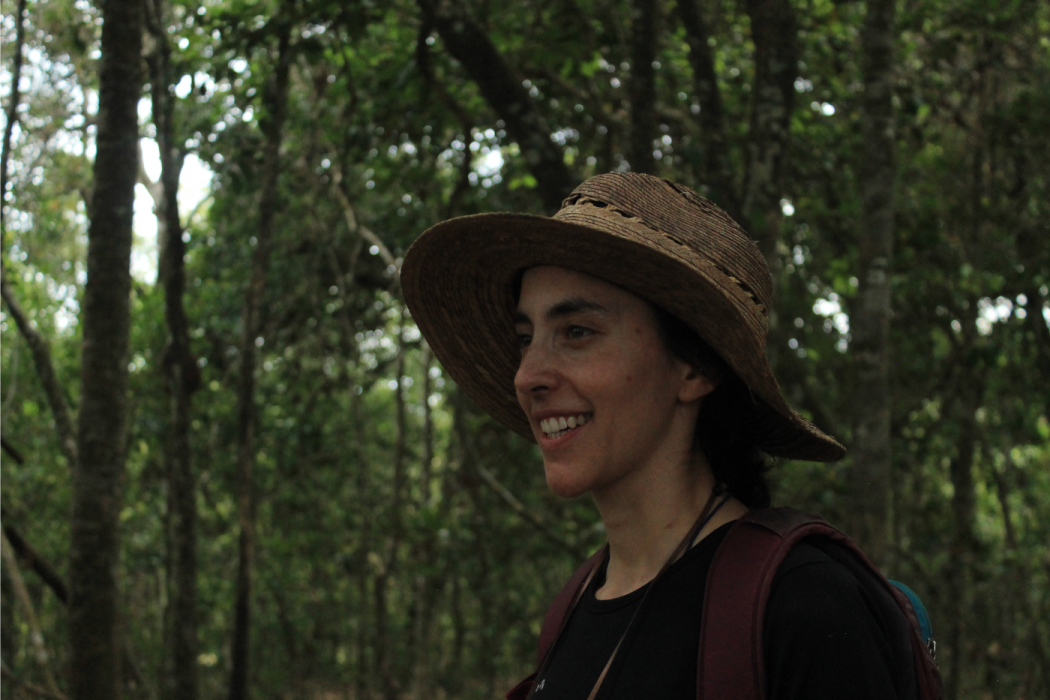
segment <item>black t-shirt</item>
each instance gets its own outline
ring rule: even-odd
[[[768,700],[869,700],[915,700],[917,687],[907,620],[887,592],[845,552],[827,541],[804,541],[793,548],[777,570],[767,607],[763,634]],[[733,524],[726,524],[702,540],[671,566],[648,599],[623,642],[595,700],[696,700],[696,670],[702,610],[708,571],[715,553]],[[547,671],[538,680],[534,700],[586,700],[649,586],[612,600],[597,600],[595,593],[605,582],[604,564],[580,599],[558,643]]]

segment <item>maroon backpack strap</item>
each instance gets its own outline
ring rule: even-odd
[[[556,640],[563,627],[583,588],[585,581],[589,581],[594,570],[601,564],[607,549],[607,544],[589,557],[576,571],[556,597],[550,606],[545,616],[539,638],[536,664],[538,668],[542,664],[550,648]]]
[[[558,594],[548,609],[543,622],[537,648],[537,670],[521,681],[504,696],[508,700],[525,700],[528,696],[550,649],[553,645],[564,627],[571,612],[583,590],[604,558],[609,545],[605,545],[593,554],[580,566]]]
[[[815,534],[843,536],[819,517],[788,508],[752,510],[734,525],[717,551],[710,568],[707,580],[698,656],[697,683],[697,700],[761,700],[765,699],[762,633],[766,603],[777,568],[793,545],[804,537]]]
[[[763,645],[764,616],[773,580],[780,564],[793,546],[804,538],[817,535],[835,542],[849,551],[892,595],[910,621],[913,653],[921,700],[942,698],[941,676],[921,637],[917,619],[909,601],[881,572],[848,537],[819,517],[789,508],[752,510],[737,522],[726,537],[712,561],[707,580],[698,657],[697,700],[765,700]]]

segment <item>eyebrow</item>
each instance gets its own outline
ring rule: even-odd
[[[600,304],[580,297],[573,297],[562,301],[549,308],[544,316],[548,320],[553,320],[574,314],[587,311],[605,314],[609,313],[607,308]],[[530,323],[531,319],[518,308],[513,315],[514,324],[525,323]]]

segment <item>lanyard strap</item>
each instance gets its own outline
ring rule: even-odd
[[[694,524],[650,583],[605,666],[588,696],[587,700],[594,700],[624,640],[631,629],[652,590],[667,571],[689,548],[700,532],[727,501],[731,500],[731,495],[727,494],[715,505],[715,501],[724,491],[723,485],[718,485],[712,492],[703,509]]]
[[[719,484],[713,490],[696,521],[650,583],[616,646],[588,696],[588,700],[594,699],[609,670],[616,655],[651,591],[659,580],[670,567],[692,544],[700,532],[731,497],[725,490],[724,485]],[[553,653],[573,611],[602,564],[606,562],[609,556],[609,548],[607,543],[598,565],[592,568],[578,591],[563,618],[560,629],[551,644],[535,676],[537,681],[543,678],[553,657]],[[536,690],[535,681],[527,696],[527,700],[531,700]],[[716,500],[724,494],[723,498],[716,505]]]

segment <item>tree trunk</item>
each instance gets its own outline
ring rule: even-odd
[[[138,166],[138,129],[137,106],[142,90],[141,57],[142,37],[141,3],[130,0],[107,0],[102,4],[103,23],[101,45],[98,129],[87,259],[87,281],[82,302],[83,346],[81,372],[81,407],[78,424],[77,465],[74,471],[70,558],[69,685],[72,700],[107,700],[120,697],[120,643],[117,573],[119,554],[119,523],[125,455],[127,363],[130,322],[130,262],[134,192]]]
[[[26,0],[18,0],[15,16],[16,26],[16,36],[13,51],[14,55],[11,71],[11,93],[5,111],[5,127],[0,155],[0,251],[4,251],[0,258],[0,265],[6,256],[7,247],[6,230],[6,192],[7,194],[11,143],[14,125],[18,116],[17,110],[20,100],[20,78],[23,59],[23,49],[25,33]]]
[[[751,33],[755,48],[755,76],[752,92],[752,106],[746,164],[746,178],[742,206],[743,215],[750,234],[757,239],[771,269],[776,274],[778,260],[777,247],[782,216],[780,204],[783,188],[783,170],[790,139],[790,121],[794,103],[794,84],[797,74],[798,53],[796,22],[790,0],[747,0],[747,10],[751,20]]]
[[[703,15],[699,0],[678,0],[676,4],[679,17],[685,30],[689,51],[688,55],[700,109],[697,118],[704,144],[704,161],[700,176],[704,184],[710,188],[712,198],[745,228],[738,195],[729,166],[728,148],[725,134],[723,105],[714,62],[709,43],[710,31]]]
[[[149,59],[153,120],[156,128],[161,164],[158,235],[162,236],[159,277],[165,296],[165,317],[169,335],[163,355],[163,366],[169,394],[169,420],[167,442],[164,457],[168,488],[169,562],[167,608],[165,612],[168,654],[162,675],[162,697],[172,700],[195,700],[198,695],[197,667],[198,662],[196,520],[196,491],[190,440],[190,418],[192,394],[199,386],[199,372],[191,352],[188,325],[183,304],[185,284],[185,248],[177,198],[183,154],[176,141],[174,120],[175,104],[170,68],[171,49],[166,30],[167,14],[163,0],[153,0],[149,27],[157,46]]]
[[[875,564],[885,565],[889,542],[888,513],[890,491],[891,457],[889,366],[889,328],[891,313],[890,275],[892,266],[894,223],[895,136],[893,124],[892,93],[895,0],[869,0],[862,35],[864,91],[862,120],[863,150],[860,168],[863,214],[858,248],[859,252],[858,295],[851,322],[853,355],[856,377],[853,453],[851,479],[854,521],[851,533]]]
[[[950,477],[953,488],[952,505],[952,538],[949,562],[949,599],[956,608],[950,619],[947,642],[950,663],[945,685],[945,700],[955,700],[959,697],[962,668],[966,660],[966,621],[970,616],[970,595],[974,550],[975,488],[973,474],[977,428],[975,413],[980,400],[980,390],[976,387],[964,388],[958,402],[958,436],[955,455],[950,464]],[[976,378],[962,377],[964,383],[975,383]]]
[[[402,306],[398,324],[398,353],[396,364],[395,417],[397,432],[393,460],[393,497],[388,509],[391,519],[382,572],[375,577],[376,625],[378,638],[377,651],[381,653],[379,669],[385,700],[395,700],[402,694],[403,686],[394,668],[392,641],[394,637],[389,630],[391,616],[388,607],[388,589],[397,569],[399,551],[404,538],[404,496],[406,476],[405,462],[407,434],[406,407],[404,393],[405,369],[405,352],[404,325],[406,318],[405,310]]]
[[[375,664],[376,648],[371,644],[369,624],[369,554],[372,542],[372,520],[370,472],[365,445],[365,428],[361,411],[361,399],[357,391],[358,387],[352,385],[350,404],[354,440],[353,453],[355,469],[357,475],[358,509],[355,522],[351,522],[350,526],[359,532],[359,545],[354,570],[358,580],[358,594],[357,667],[357,675],[354,682],[355,698],[366,700],[372,697],[370,681]],[[373,655],[370,660],[369,653],[370,649]]]
[[[260,204],[260,217],[252,263],[251,276],[246,294],[242,319],[238,398],[238,451],[237,464],[239,536],[234,629],[232,647],[232,668],[229,694],[230,700],[245,700],[249,697],[248,676],[250,621],[254,551],[254,527],[255,511],[253,478],[255,455],[255,379],[256,341],[259,330],[259,309],[266,282],[268,262],[277,204],[280,147],[287,107],[287,97],[291,58],[290,41],[291,25],[285,20],[279,27],[278,60],[274,75],[267,87],[268,118],[263,127],[266,138]]]
[[[429,401],[432,391],[432,381],[430,373],[433,362],[433,353],[429,346],[424,339],[423,344],[423,403],[424,417],[423,440],[424,453],[421,473],[422,493],[421,505],[426,508],[431,501],[431,481],[434,458],[434,434],[433,411]]]
[[[417,0],[426,21],[437,29],[448,52],[461,63],[468,76],[477,84],[482,96],[505,124],[507,133],[517,142],[531,173],[537,182],[537,189],[548,213],[556,212],[574,185],[575,179],[565,164],[563,152],[550,139],[550,130],[515,70],[505,60],[481,25],[476,22],[456,0]]]
[[[632,172],[654,174],[657,166],[654,156],[653,141],[657,133],[655,70],[654,64],[658,40],[659,6],[656,0],[633,0],[631,7],[631,68],[629,84],[629,98],[631,117],[631,129],[627,157]]]

